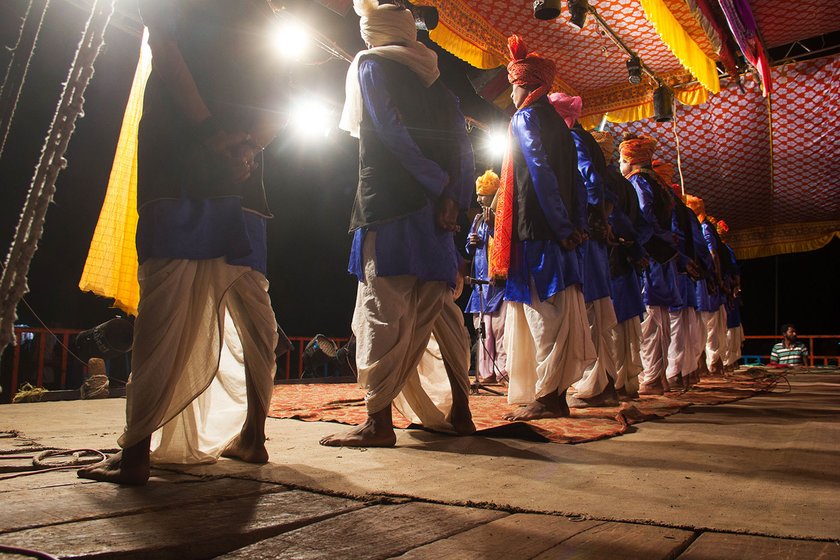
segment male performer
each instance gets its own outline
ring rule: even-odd
[[[507,383],[508,378],[506,361],[507,357],[504,347],[504,329],[506,310],[506,304],[503,298],[504,288],[494,283],[479,283],[474,286],[466,307],[465,312],[474,314],[474,324],[477,332],[483,329],[484,337],[479,336],[478,343],[476,373],[477,379],[481,382],[492,382]],[[488,272],[488,250],[493,234],[493,212],[491,205],[499,186],[499,177],[494,171],[488,170],[476,179],[476,194],[481,210],[476,216],[469,233],[466,251],[473,259],[471,276],[481,282],[488,282],[492,279]]]
[[[644,369],[640,378],[639,394],[662,395],[666,389],[666,370],[670,337],[670,321],[669,308],[681,302],[677,282],[677,270],[675,260],[678,256],[671,229],[673,199],[668,188],[663,185],[651,168],[653,152],[657,142],[649,136],[637,136],[633,134],[626,134],[620,146],[621,171],[633,185],[638,197],[642,219],[648,228],[639,240],[651,256],[649,267],[643,272],[643,295],[647,313],[642,324],[642,343],[641,352]]]
[[[668,363],[666,369],[667,386],[672,390],[688,389],[690,385],[689,374],[696,369],[696,365],[691,363],[692,349],[697,346],[692,337],[701,335],[696,328],[692,329],[692,320],[695,316],[695,290],[694,279],[699,277],[697,270],[694,238],[697,220],[694,214],[683,202],[681,187],[673,184],[674,168],[670,163],[655,159],[652,163],[652,169],[673,196],[673,206],[671,218],[671,230],[681,254],[677,264],[680,272],[676,278],[681,301],[669,308],[671,338],[668,351]]]
[[[732,372],[737,368],[737,364],[742,354],[742,347],[744,340],[744,333],[741,318],[740,308],[742,304],[741,295],[741,286],[740,269],[734,251],[725,241],[726,234],[729,230],[727,223],[721,218],[715,224],[716,229],[723,243],[722,257],[729,260],[729,264],[724,281],[728,295],[726,307],[727,317],[727,329],[726,336],[727,344],[724,359],[724,372]]]
[[[611,285],[607,243],[610,237],[608,217],[614,202],[612,193],[605,185],[606,162],[596,140],[577,121],[582,109],[582,98],[558,92],[549,95],[549,99],[571,131],[577,153],[577,167],[586,188],[589,231],[590,235],[579,248],[583,263],[583,292],[587,310],[590,332],[597,356],[596,362],[585,370],[582,378],[574,385],[575,395],[566,399],[571,407],[607,406],[619,405],[615,387],[616,369],[611,340],[617,321],[611,297]]]
[[[392,403],[401,393],[400,406],[408,406],[425,426],[467,434],[475,431],[468,407],[469,339],[461,312],[452,299],[460,258],[453,241],[459,210],[468,208],[475,165],[463,118],[454,95],[438,80],[437,55],[417,41],[414,19],[408,10],[390,4],[378,5],[377,0],[353,0],[356,13],[361,16],[360,31],[368,49],[360,52],[348,70],[346,85],[347,96],[340,126],[360,140],[360,178],[351,218],[352,245],[349,269],[359,280],[352,326],[356,339],[356,360],[360,385],[366,389],[367,421],[356,429],[322,438],[321,444],[329,446],[393,446],[397,442],[392,422]],[[420,382],[418,368],[433,332],[447,370],[443,382],[451,388],[451,408],[444,412],[433,404]]]
[[[123,450],[102,465],[80,470],[78,476],[125,484],[144,484],[149,476],[151,434],[160,428],[160,444],[150,459],[163,462],[213,462],[220,454],[254,463],[267,463],[264,427],[273,384],[277,327],[267,291],[266,268],[266,218],[270,216],[255,158],[276,133],[282,85],[277,69],[269,67],[258,37],[272,13],[264,1],[252,0],[231,4],[222,0],[143,0],[140,5],[153,56],[153,68],[146,89],[139,135],[137,243],[141,296],[134,334],[131,377],[127,386],[126,427],[118,442]],[[245,367],[220,366],[221,346],[241,343]],[[210,406],[225,408],[224,414],[213,414]]]
[[[565,397],[568,387],[579,378],[583,369],[595,360],[581,287],[582,277],[576,248],[585,237],[586,195],[578,170],[574,143],[567,125],[550,104],[547,95],[556,71],[555,63],[536,53],[530,53],[519,37],[515,35],[507,39],[512,60],[508,65],[508,78],[513,87],[512,98],[517,109],[510,124],[511,137],[503,166],[496,218],[496,225],[491,265],[495,273],[507,275],[505,298],[509,302],[506,332],[510,381],[508,399],[510,403],[523,403],[528,405],[507,416],[508,420],[526,420],[570,415]]]
[[[643,369],[640,355],[641,333],[641,318],[645,311],[637,270],[647,268],[648,261],[645,251],[638,243],[638,239],[647,226],[641,219],[638,199],[633,186],[611,162],[615,149],[614,139],[609,132],[592,132],[593,137],[597,140],[607,165],[605,173],[606,183],[615,201],[609,219],[615,242],[610,248],[609,259],[612,300],[617,322],[610,340],[615,360],[616,374],[615,387],[620,399],[632,399],[638,396],[638,376]]]
[[[726,348],[726,288],[723,279],[729,267],[728,260],[724,260],[722,250],[723,244],[714,226],[708,218],[703,200],[698,197],[691,197],[687,201],[701,224],[703,236],[714,263],[713,284],[713,293],[701,301],[701,314],[706,327],[706,366],[711,375],[723,375],[723,360]]]

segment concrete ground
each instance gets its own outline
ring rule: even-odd
[[[55,472],[3,480],[40,447],[112,449],[123,422],[123,399],[0,405],[0,430],[18,430],[22,436],[0,440],[0,544],[32,548],[63,556],[208,558],[227,553],[238,558],[386,558],[394,556],[464,558],[840,558],[840,483],[840,374],[792,375],[790,392],[781,384],[773,393],[719,406],[694,406],[662,420],[638,424],[630,434],[577,446],[479,437],[454,438],[417,430],[400,431],[396,449],[324,448],[316,443],[321,436],[343,429],[342,425],[270,419],[268,424],[270,463],[259,467],[223,459],[215,465],[156,469],[149,487],[123,488],[76,479],[72,472]]]

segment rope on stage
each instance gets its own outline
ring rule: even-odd
[[[83,115],[84,93],[94,71],[94,62],[104,43],[104,34],[114,10],[115,0],[96,0],[93,6],[61,96],[38,163],[0,279],[0,355],[14,339],[14,324],[18,303],[28,291],[27,277],[31,262],[43,232],[46,213],[55,193],[57,176],[67,163],[64,157],[78,118]]]

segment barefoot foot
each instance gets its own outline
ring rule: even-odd
[[[321,445],[333,447],[393,447],[396,443],[396,435],[392,426],[380,426],[369,417],[365,423],[349,431],[331,435],[323,438],[319,442]]]
[[[227,446],[221,454],[223,457],[240,460],[245,462],[259,464],[266,464],[269,460],[269,455],[264,443],[247,443],[241,435],[237,435]]]
[[[81,478],[124,485],[145,485],[149,479],[150,473],[149,457],[147,453],[145,460],[133,461],[126,459],[121,451],[102,462],[79,470],[76,475]]]
[[[504,419],[511,421],[525,421],[546,418],[570,417],[570,412],[564,391],[561,395],[554,393],[537,399],[528,405],[504,416]]]

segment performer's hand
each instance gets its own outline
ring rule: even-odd
[[[470,233],[468,237],[468,243],[472,246],[474,247],[478,245],[480,241],[480,239],[477,233]]]
[[[638,268],[643,270],[648,268],[650,264],[650,259],[646,256],[645,256],[636,261],[636,264]]]
[[[694,280],[698,280],[701,276],[699,268],[693,260],[689,260],[686,264],[686,272],[690,278]]]
[[[453,199],[444,196],[439,199],[435,213],[436,224],[440,229],[454,233],[460,231],[457,221],[459,210],[457,203]]]

